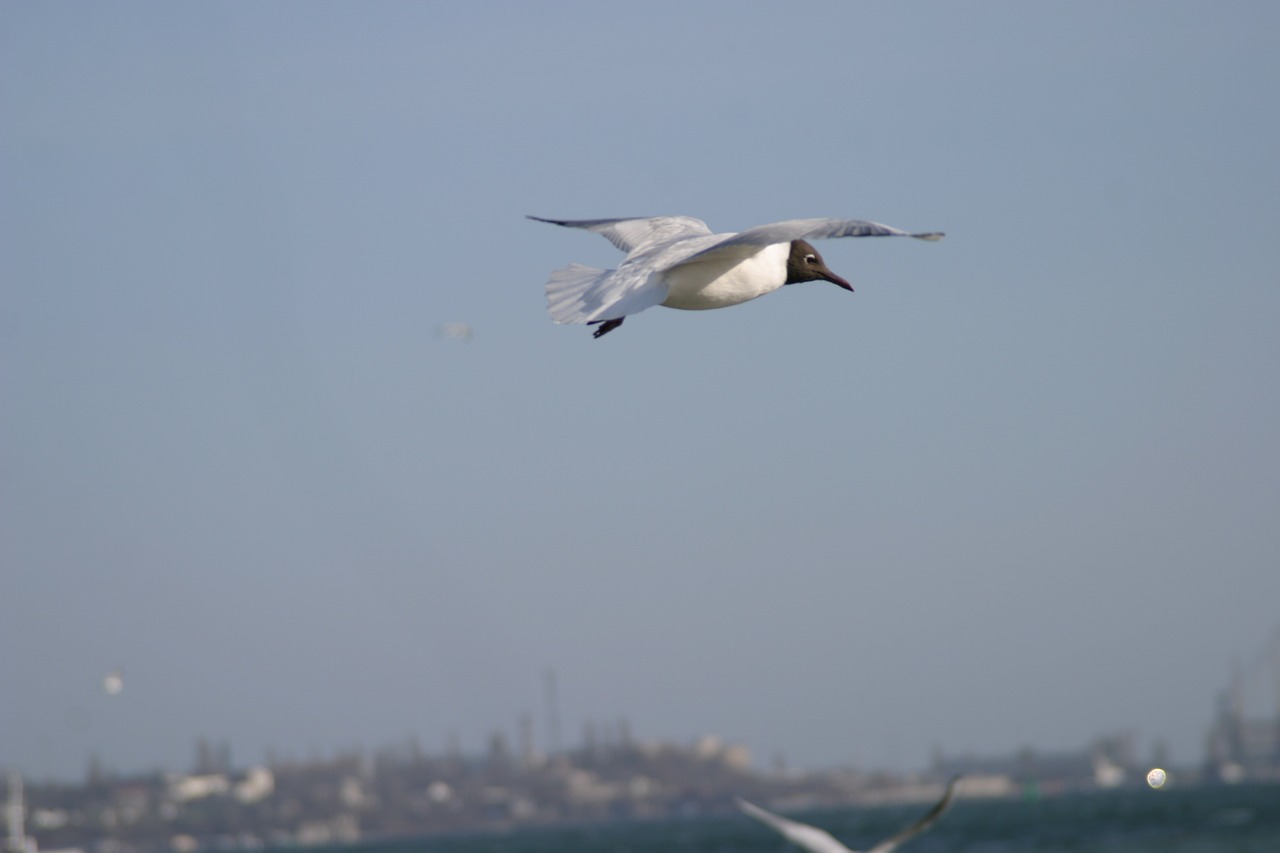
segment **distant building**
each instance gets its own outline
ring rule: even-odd
[[[8,775],[8,789],[5,810],[7,832],[3,844],[4,853],[37,853],[36,838],[26,835],[24,822],[25,816],[25,807],[22,776],[16,771],[11,771]]]
[[[1246,719],[1241,702],[1233,701],[1235,690],[1220,696],[1218,712],[1208,734],[1206,775],[1224,782],[1233,783],[1248,780],[1280,780],[1280,710],[1274,719]]]
[[[231,788],[231,783],[227,775],[220,774],[213,774],[171,777],[169,785],[169,797],[176,802],[187,802],[214,796],[227,794]]]
[[[259,802],[269,797],[274,791],[274,776],[269,769],[262,767],[254,767],[249,770],[244,779],[234,786],[233,793],[237,800],[247,804]]]
[[[1131,737],[1127,735],[1114,735],[1097,739],[1089,748],[1070,752],[1040,752],[1028,747],[1006,756],[944,756],[941,751],[935,751],[932,770],[936,775],[949,777],[957,774],[989,780],[1006,779],[1012,785],[1032,785],[1051,790],[1113,788],[1141,777],[1137,770]]]

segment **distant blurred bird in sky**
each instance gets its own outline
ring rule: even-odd
[[[436,328],[436,335],[439,340],[470,342],[474,336],[473,327],[469,324],[461,322],[447,322],[439,324]]]
[[[102,684],[103,692],[110,697],[121,693],[124,687],[124,681],[122,671],[118,669],[113,669],[104,676]]]

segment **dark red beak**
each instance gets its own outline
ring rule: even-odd
[[[824,270],[821,274],[822,278],[843,288],[852,292],[854,290],[849,282],[829,270]]]

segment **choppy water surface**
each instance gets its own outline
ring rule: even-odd
[[[1251,785],[1159,791],[1133,790],[1022,801],[959,800],[933,829],[902,847],[903,853],[1004,853],[1008,851],[1124,851],[1128,853],[1280,853],[1280,786]],[[782,839],[745,816],[729,815],[654,822],[460,835],[362,845],[342,850],[357,853],[793,853]],[[821,826],[854,849],[865,849],[920,815],[927,805],[820,811],[792,815]]]

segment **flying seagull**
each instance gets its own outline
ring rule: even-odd
[[[756,298],[790,284],[824,279],[852,292],[850,283],[829,269],[809,239],[876,236],[906,236],[935,242],[944,236],[941,232],[912,233],[865,220],[820,218],[789,220],[755,227],[742,232],[714,234],[702,220],[683,216],[581,220],[560,220],[529,216],[533,220],[599,233],[627,255],[619,267],[609,271],[576,264],[554,271],[546,285],[549,312],[554,322],[598,324],[593,336],[598,338],[621,325],[625,317],[656,305],[689,310],[722,308]]]
[[[826,831],[816,827],[779,816],[745,800],[738,799],[737,803],[741,810],[771,827],[792,843],[812,853],[858,853],[840,842]],[[923,817],[871,848],[865,853],[890,853],[906,841],[929,828],[942,814],[950,804],[959,776],[950,779],[942,798]]]

